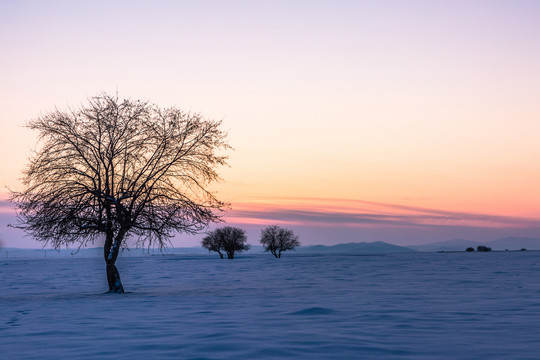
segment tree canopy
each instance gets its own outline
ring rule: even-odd
[[[293,250],[300,245],[298,238],[298,236],[294,234],[292,230],[280,227],[276,225],[272,225],[262,229],[261,234],[260,242],[264,247],[265,251],[270,251],[276,258],[280,258],[283,251]]]
[[[165,246],[176,232],[195,233],[204,229],[208,224],[219,220],[219,211],[226,205],[207,190],[208,183],[220,180],[215,168],[226,163],[226,157],[219,152],[228,149],[226,135],[220,128],[221,122],[204,119],[200,114],[186,113],[174,107],[164,109],[145,101],[121,100],[114,96],[102,94],[89,99],[88,103],[76,110],[62,111],[56,110],[29,122],[28,127],[39,133],[38,147],[31,157],[23,175],[24,191],[12,193],[18,208],[19,226],[39,240],[56,248],[77,243],[81,246],[99,239],[104,239],[104,252],[110,291],[123,292],[115,262],[120,248],[127,246],[125,239],[134,236],[137,246]]]
[[[202,241],[202,246],[210,251],[216,251],[223,259],[223,250],[227,255],[229,259],[234,259],[235,252],[247,251],[251,247],[247,243],[247,238],[244,230],[236,227],[227,226],[225,227],[219,228],[209,232],[206,237]]]

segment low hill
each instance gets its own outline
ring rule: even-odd
[[[490,241],[485,244],[490,247],[494,250],[519,250],[523,248],[529,250],[540,250],[540,238],[535,238],[513,237],[506,237]]]
[[[405,247],[395,245],[379,241],[375,242],[346,243],[330,246],[321,245],[307,246],[303,246],[296,249],[297,252],[302,253],[387,253],[410,252],[414,252],[415,250]]]
[[[464,239],[456,239],[438,242],[429,243],[425,244],[408,246],[408,248],[416,250],[429,252],[434,251],[464,251],[467,247],[472,247],[476,249],[477,246],[482,245],[490,247],[494,250],[519,250],[523,248],[529,250],[540,250],[540,238],[507,237],[485,242],[481,242]]]
[[[407,247],[418,251],[434,252],[439,251],[464,251],[466,248],[471,247],[475,248],[479,245],[487,245],[480,242],[464,239],[453,239],[449,240],[418,245],[411,245]]]
[[[383,253],[410,252],[414,252],[414,250],[404,247],[394,245],[380,241],[376,242],[346,243],[330,246],[321,245],[305,246],[298,247],[295,252],[299,253]],[[103,248],[95,247],[97,248],[85,248],[78,251],[75,249],[63,249],[59,250],[47,249],[30,249],[8,248],[0,249],[0,258],[57,258],[77,256],[78,257],[103,257]],[[121,256],[123,257],[149,255],[159,255],[163,254],[174,255],[213,255],[208,250],[201,247],[177,247],[164,249],[161,253],[159,249],[134,249],[122,251]],[[253,245],[247,253],[256,254],[264,253],[264,248],[259,245]]]

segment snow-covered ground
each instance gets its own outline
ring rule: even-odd
[[[538,359],[540,339],[540,252],[493,252],[489,253],[411,253],[384,255],[303,255],[286,253],[282,259],[275,259],[269,255],[241,255],[235,260],[222,260],[212,255],[176,255],[119,258],[118,265],[127,295],[104,294],[106,287],[104,260],[98,258],[0,259],[0,358],[7,359],[285,359]]]

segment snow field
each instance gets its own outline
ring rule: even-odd
[[[127,295],[106,294],[105,263],[101,258],[0,259],[0,346],[2,359],[50,359],[54,358],[87,359],[293,359],[537,359],[540,337],[540,252],[502,253],[415,253],[380,255],[298,255],[288,253],[278,260],[268,254],[240,256],[233,261],[210,255],[120,257],[117,263]]]

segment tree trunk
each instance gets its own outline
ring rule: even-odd
[[[121,281],[119,273],[114,263],[107,263],[106,272],[107,270],[107,277],[109,288],[109,293],[124,293],[124,290]]]
[[[229,252],[227,253],[228,259],[234,259],[234,252]]]
[[[121,228],[115,237],[112,231],[108,232],[105,243],[104,252],[105,259],[106,263],[106,268],[107,278],[109,289],[108,293],[124,293],[124,291],[118,270],[115,264],[118,256],[122,241],[124,237],[127,230]]]
[[[218,252],[221,259],[223,259],[223,254],[220,252]]]

